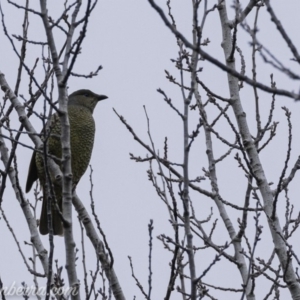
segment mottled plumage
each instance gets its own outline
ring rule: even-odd
[[[70,124],[71,161],[73,177],[73,186],[77,185],[80,179],[85,172],[89,164],[93,147],[95,131],[95,123],[92,114],[97,102],[108,97],[95,94],[88,90],[79,90],[69,95],[68,112]],[[39,179],[44,190],[45,180],[44,160],[42,154],[34,152],[30,163],[26,187],[26,193],[30,190],[34,182]],[[61,143],[60,139],[61,131],[61,126],[58,114],[54,114],[51,118],[50,129],[50,135],[48,143],[48,153],[61,159]],[[47,209],[47,201],[45,193],[43,193],[43,202],[40,221],[40,234],[48,234]],[[55,235],[63,235],[63,225],[56,209],[52,208],[52,215],[53,230]],[[61,188],[52,178],[56,198],[61,211],[62,211],[62,195]]]

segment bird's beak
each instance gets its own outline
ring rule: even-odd
[[[98,101],[104,100],[108,98],[107,96],[103,95],[97,95],[97,97],[96,97]]]

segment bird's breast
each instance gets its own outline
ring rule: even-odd
[[[85,109],[76,109],[76,106],[75,109],[69,110],[70,129],[71,151],[71,157],[73,177],[73,181],[75,184],[79,181],[81,177],[85,172],[89,164],[93,148],[94,143],[95,129],[95,123],[91,112]]]

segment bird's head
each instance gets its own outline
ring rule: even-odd
[[[108,97],[104,95],[100,95],[96,94],[91,91],[86,89],[84,89],[76,91],[69,95],[69,100],[68,105],[77,105],[85,107],[89,109],[93,114],[93,111],[99,101],[103,100],[108,98]]]

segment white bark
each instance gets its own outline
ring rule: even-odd
[[[231,103],[239,129],[240,134],[242,138],[243,145],[248,155],[251,167],[264,202],[264,210],[268,221],[269,227],[273,240],[275,250],[283,270],[285,274],[285,281],[287,284],[293,299],[300,299],[300,286],[293,268],[292,261],[288,259],[287,249],[281,228],[279,220],[276,213],[274,219],[272,219],[273,207],[273,195],[264,172],[257,149],[254,144],[248,125],[245,113],[242,106],[239,93],[238,78],[235,77],[228,73],[228,82],[230,93]],[[234,60],[228,60],[231,53],[232,47],[232,39],[231,30],[229,26],[226,8],[226,1],[222,0],[219,0],[219,12],[223,35],[222,47],[223,47],[226,64],[229,69],[236,70]]]

